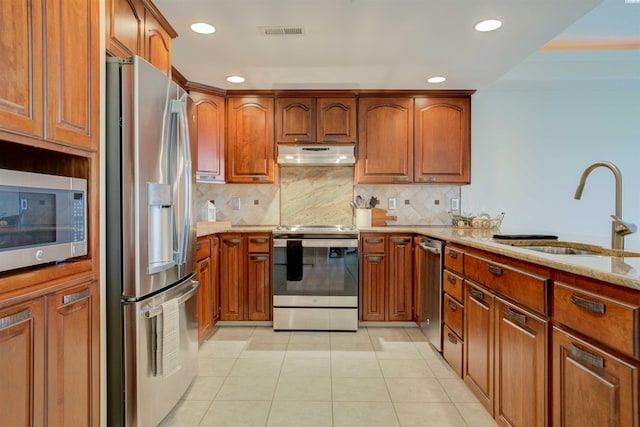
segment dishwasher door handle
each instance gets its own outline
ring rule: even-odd
[[[439,255],[440,253],[441,255],[441,248],[434,247],[430,246],[427,246],[423,244],[419,244],[420,248],[433,254]]]

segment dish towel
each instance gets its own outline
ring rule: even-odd
[[[162,320],[158,323],[156,331],[157,335],[156,360],[159,364],[157,372],[164,377],[168,377],[180,369],[179,350],[179,305],[177,299],[173,299],[162,304]]]

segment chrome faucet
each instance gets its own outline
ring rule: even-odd
[[[612,220],[611,243],[612,249],[624,249],[624,236],[638,231],[636,225],[622,220],[622,178],[620,170],[613,163],[606,161],[599,161],[592,164],[585,169],[581,176],[580,181],[575,193],[574,198],[578,200],[581,198],[588,175],[598,167],[605,167],[613,172],[615,179],[615,215],[611,215]]]

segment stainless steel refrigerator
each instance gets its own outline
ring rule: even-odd
[[[195,279],[195,223],[192,211],[192,193],[193,177],[191,163],[193,149],[189,139],[187,112],[188,95],[165,75],[141,58],[135,56],[124,60],[113,58],[107,60],[106,222],[107,356],[107,417],[109,426],[156,426],[176,404],[197,374],[198,335],[196,293],[198,283]]]

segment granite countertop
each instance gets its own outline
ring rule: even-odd
[[[508,245],[496,242],[492,237],[496,230],[484,229],[458,228],[447,226],[385,226],[383,227],[368,227],[360,228],[360,232],[396,232],[415,233],[450,242],[456,243],[525,261],[553,268],[559,270],[607,282],[640,291],[640,257],[618,257],[599,255],[572,255],[550,254]],[[226,220],[216,222],[198,222],[197,229],[197,237],[223,232],[268,232],[273,230],[277,225],[262,225],[258,226],[244,225],[232,225]]]

